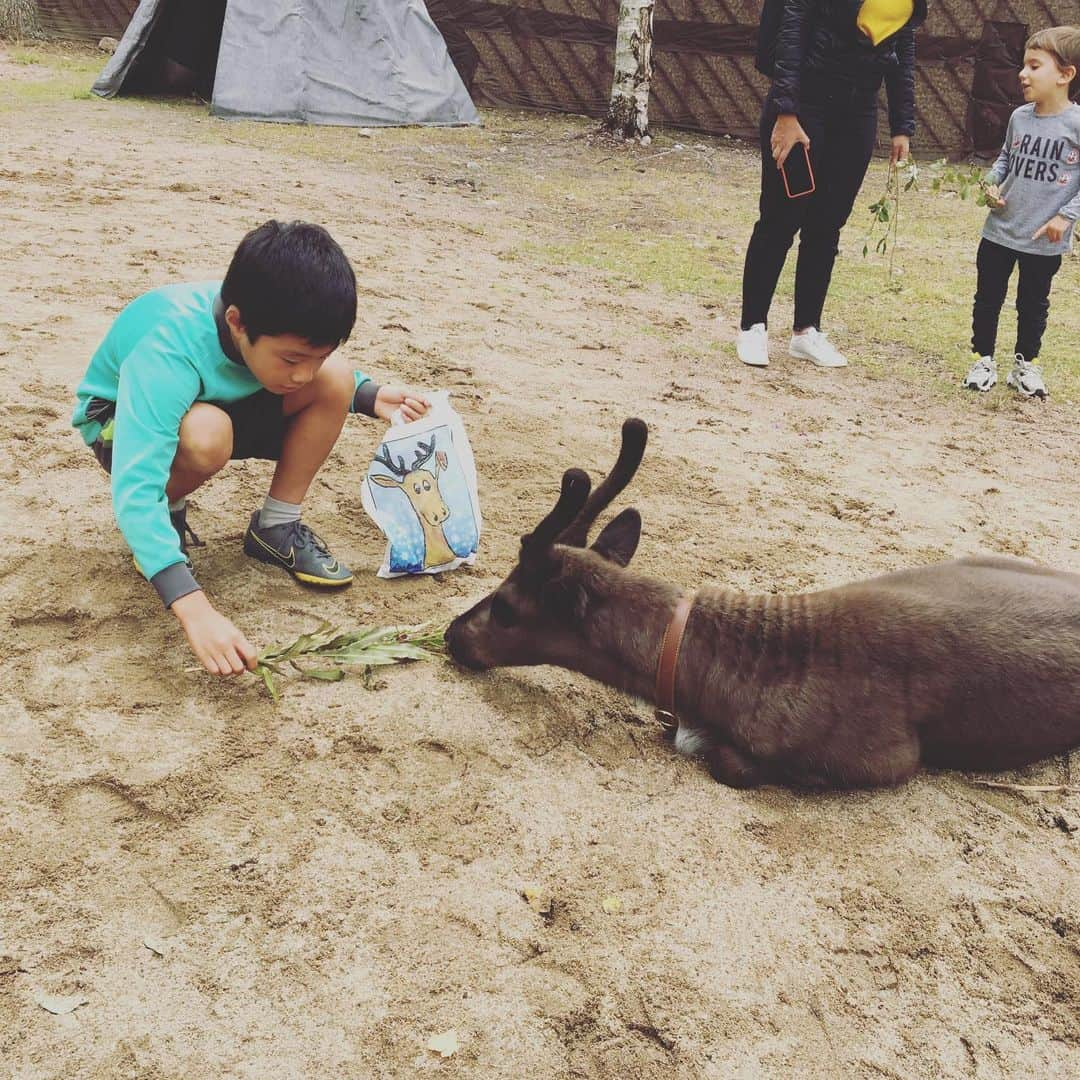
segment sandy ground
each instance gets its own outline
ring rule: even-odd
[[[564,467],[609,468],[623,416],[641,414],[652,427],[650,450],[630,493],[646,520],[637,566],[684,583],[724,583],[767,591],[812,588],[977,549],[1019,553],[1078,570],[1077,411],[1057,404],[974,411],[908,381],[816,371],[779,356],[766,374],[742,368],[725,348],[732,312],[650,290],[629,292],[600,273],[510,256],[532,230],[572,236],[576,214],[493,175],[480,184],[446,135],[375,136],[359,165],[223,143],[202,111],[74,101],[30,118],[0,113],[0,371],[0,541],[0,793],[0,1074],[22,1077],[711,1077],[1074,1077],[1080,1074],[1080,796],[992,791],[959,774],[924,775],[896,791],[830,796],[728,790],[668,750],[645,706],[553,669],[471,676],[440,663],[386,671],[377,685],[290,683],[277,710],[253,679],[220,683],[193,671],[180,632],[133,569],[110,515],[105,478],[68,424],[72,391],[94,346],[124,302],[154,284],[219,277],[240,234],[269,215],[325,222],[353,257],[362,286],[361,318],[346,354],[374,375],[452,389],[476,450],[487,529],[478,568],[437,579],[377,582],[382,543],[359,507],[358,484],[378,436],[372,422],[352,421],[308,500],[307,517],[361,575],[345,595],[315,596],[240,553],[241,530],[269,481],[264,464],[235,465],[192,500],[198,575],[218,603],[259,644],[285,640],[325,617],[350,625],[451,617],[481,595],[511,566],[518,536],[549,509]],[[487,137],[527,171],[586,168],[595,156],[577,121],[494,118]],[[1026,782],[1061,784],[1070,774],[1060,760],[1030,771]],[[429,1038],[452,1028],[460,1048],[446,1060],[426,1048]],[[66,1016],[44,1011],[41,995],[86,999]],[[669,346],[681,335],[717,346],[705,357]]]

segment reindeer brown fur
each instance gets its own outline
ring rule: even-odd
[[[903,782],[923,765],[963,769],[1012,769],[1080,746],[1080,577],[1006,557],[975,557],[908,570],[810,594],[752,595],[720,587],[697,592],[677,659],[675,711],[679,719],[675,748],[704,758],[716,779],[739,788],[774,782],[809,787],[862,787]],[[446,637],[451,656],[467,668],[551,664],[578,671],[646,700],[653,700],[662,641],[683,589],[626,570],[640,540],[641,518],[634,508],[619,513],[586,548],[590,525],[635,474],[648,432],[641,420],[627,420],[617,466],[590,497],[590,479],[580,469],[565,472],[557,506],[522,542],[518,565],[495,591],[452,622]]]

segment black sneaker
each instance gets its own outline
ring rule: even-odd
[[[179,537],[180,548],[186,559],[190,570],[191,562],[189,555],[188,537],[191,542],[191,547],[204,547],[205,543],[201,541],[187,523],[187,504],[177,511],[170,511],[170,520]]]
[[[349,584],[353,578],[351,571],[342,565],[332,556],[324,542],[306,525],[299,520],[265,528],[258,526],[259,510],[252,515],[243,543],[244,553],[266,563],[284,568],[301,582],[324,587],[337,587]]]
[[[193,571],[193,566],[189,553],[188,537],[190,537],[191,547],[205,547],[205,543],[200,540],[188,524],[186,516],[187,508],[186,504],[181,509],[169,512],[171,524],[177,533],[181,552],[184,556],[186,565],[189,571]],[[142,568],[133,555],[133,562],[139,573],[143,574]]]

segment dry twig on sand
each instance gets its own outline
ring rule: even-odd
[[[1061,794],[1080,793],[1080,786],[1067,784],[1047,785],[1027,785],[976,779],[972,781],[975,785],[1028,793],[1057,793]]]

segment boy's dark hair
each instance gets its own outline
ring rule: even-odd
[[[249,340],[253,343],[262,335],[294,334],[317,346],[337,346],[348,339],[355,322],[357,305],[355,275],[342,249],[323,227],[299,221],[284,224],[272,219],[245,235],[231,260],[220,294],[225,307],[236,305]]]
[[[1052,56],[1060,70],[1072,66],[1075,72],[1069,86],[1069,96],[1075,98],[1080,88],[1080,26],[1056,26],[1039,31],[1032,35],[1025,44],[1025,51],[1035,49],[1046,52]]]

